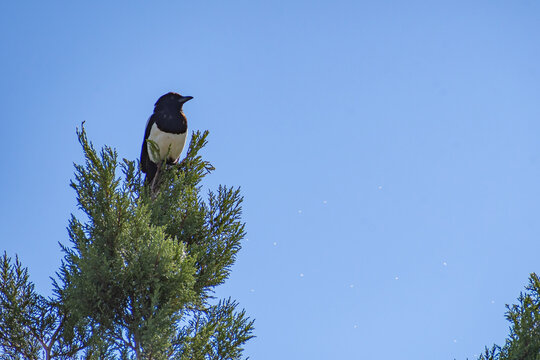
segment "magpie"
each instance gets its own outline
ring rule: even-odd
[[[145,182],[148,184],[152,183],[158,169],[158,165],[161,161],[166,160],[167,164],[173,164],[177,162],[184,147],[187,133],[187,120],[182,109],[184,103],[192,99],[192,96],[183,96],[177,93],[169,92],[159,98],[155,104],[153,113],[147,121],[141,153],[141,169],[146,175]],[[158,149],[153,149],[154,143]]]

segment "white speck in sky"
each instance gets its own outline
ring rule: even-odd
[[[445,261],[441,264],[443,264],[443,266],[447,266],[447,262]]]
[[[394,279],[396,280],[399,280],[399,277],[397,276],[396,275]]]
[[[494,304],[496,302],[493,300],[491,300],[491,303]]]
[[[327,204],[327,200],[325,200],[324,199],[323,204]]]
[[[299,274],[300,277],[304,277],[304,274],[302,273]]]
[[[354,284],[350,284],[349,286],[350,288],[354,288]]]
[[[251,294],[252,293],[255,292],[255,289],[250,289]]]
[[[454,339],[453,342],[456,343],[457,343],[457,339]]]
[[[298,214],[302,214],[302,210],[298,210]]]
[[[380,185],[378,186],[378,190],[382,190],[383,187]]]
[[[358,328],[358,325],[355,324],[354,327],[355,329]]]
[[[276,246],[277,246],[277,242],[273,242],[273,245]]]

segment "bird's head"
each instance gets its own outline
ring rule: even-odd
[[[192,96],[183,96],[177,93],[169,92],[159,98],[155,104],[155,109],[165,108],[176,109],[181,110],[184,103],[192,99]]]

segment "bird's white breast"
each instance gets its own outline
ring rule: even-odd
[[[153,124],[149,135],[148,139],[156,143],[159,148],[159,159],[156,159],[153,152],[150,144],[147,144],[148,153],[151,161],[155,163],[164,160],[168,152],[168,160],[176,162],[180,156],[185,144],[187,132],[179,134],[174,134],[161,131],[156,124]]]

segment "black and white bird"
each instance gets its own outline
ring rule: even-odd
[[[151,183],[155,176],[157,171],[157,164],[164,160],[169,164],[173,164],[177,162],[184,147],[186,141],[187,129],[187,120],[182,109],[184,103],[194,98],[190,96],[183,96],[177,93],[169,92],[159,98],[155,105],[153,113],[147,121],[141,154],[141,169],[146,175],[145,183]],[[146,140],[151,140],[157,147],[157,151],[153,151],[152,143]]]

